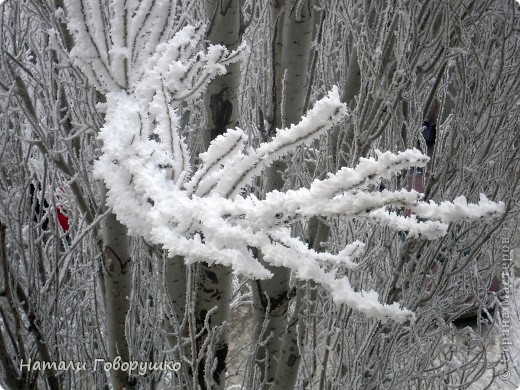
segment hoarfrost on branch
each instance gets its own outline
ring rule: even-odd
[[[491,202],[482,194],[479,204],[468,204],[464,197],[440,204],[421,202],[421,194],[414,191],[376,191],[378,181],[406,168],[425,166],[429,158],[414,148],[397,154],[376,151],[377,158],[363,158],[355,168],[344,168],[322,180],[315,180],[309,187],[284,192],[272,191],[261,200],[252,195],[245,195],[244,189],[273,162],[304,145],[308,145],[348,116],[346,105],[341,102],[336,87],[314,105],[298,124],[278,130],[271,140],[254,149],[246,145],[246,133],[240,128],[230,129],[212,142],[208,150],[200,155],[202,165],[194,171],[189,164],[188,149],[179,131],[179,117],[175,109],[181,100],[189,100],[200,94],[214,77],[224,74],[226,64],[238,61],[245,50],[243,46],[232,52],[220,45],[209,45],[205,51],[197,51],[203,29],[188,26],[177,33],[170,41],[159,45],[142,70],[138,69],[129,78],[136,81],[123,89],[121,77],[100,76],[97,84],[106,83],[107,97],[106,122],[100,133],[103,154],[96,165],[96,174],[105,181],[108,191],[107,202],[132,235],[137,235],[166,249],[170,256],[183,255],[187,262],[202,261],[232,266],[235,273],[259,279],[273,276],[253,255],[250,248],[257,248],[271,265],[289,267],[299,279],[316,281],[329,290],[336,303],[345,303],[369,316],[380,319],[390,317],[400,322],[415,318],[414,314],[397,303],[389,305],[380,303],[376,291],[353,291],[347,277],[336,275],[340,268],[356,269],[355,258],[362,253],[363,243],[354,242],[338,253],[317,253],[299,239],[291,236],[289,226],[296,221],[316,216],[341,216],[345,218],[363,218],[413,236],[434,239],[445,235],[449,222],[493,217],[503,212],[505,204]],[[395,211],[403,208],[410,209],[415,214],[407,218]],[[84,64],[89,61],[77,51],[76,55]],[[127,54],[111,50],[110,55],[118,56]]]

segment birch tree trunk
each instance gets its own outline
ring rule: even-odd
[[[187,269],[184,258],[180,256],[169,257],[164,254],[163,261],[164,285],[163,290],[165,295],[164,314],[165,315],[164,324],[167,342],[170,349],[180,345],[180,351],[175,357],[178,362],[192,360],[190,344],[185,344],[189,336],[188,318],[187,316],[186,305],[188,281],[187,276]],[[186,368],[186,363],[181,366],[180,380],[183,385],[188,386],[189,380],[189,372]]]
[[[272,12],[276,22],[274,40],[275,44],[274,63],[274,81],[273,90],[274,116],[270,134],[272,137],[275,128],[281,128],[298,122],[303,114],[308,84],[308,67],[311,50],[311,43],[314,24],[314,4],[313,0],[303,1],[289,0],[284,3],[275,1],[272,6]],[[273,267],[263,263],[274,275],[271,279],[253,282],[253,322],[254,326],[253,343],[256,350],[255,363],[262,382],[266,384],[264,388],[272,388],[275,383],[277,368],[281,374],[286,371],[288,366],[298,365],[295,355],[289,354],[285,360],[280,360],[283,347],[283,339],[287,326],[287,311],[294,292],[290,287],[290,271],[282,267]],[[283,173],[287,167],[285,161],[277,161],[267,170],[265,191],[281,190],[284,185]],[[287,384],[280,378],[281,389]],[[262,260],[262,254],[258,253],[259,259]]]
[[[132,267],[127,230],[116,218],[115,214],[109,213],[102,222],[103,250],[103,275],[105,308],[109,359],[113,362],[119,355],[122,362],[131,362],[126,329],[126,320],[130,305],[132,290]],[[128,371],[112,370],[111,377],[114,389],[130,389],[135,387],[137,381],[129,377]],[[102,191],[103,195],[106,191],[103,185]]]
[[[225,379],[226,359],[229,351],[226,320],[228,320],[233,276],[231,266],[212,265],[202,262],[196,265],[195,298],[195,317],[197,329],[197,333],[200,337],[197,341],[198,365],[196,369],[199,386],[204,389],[209,388],[225,388]],[[204,95],[204,104],[207,115],[207,121],[203,135],[203,149],[207,149],[211,140],[222,134],[229,128],[237,127],[239,117],[237,96],[240,79],[240,64],[232,64],[227,67],[227,73],[217,78],[210,83]],[[230,50],[236,49],[240,42],[240,0],[220,0],[218,1],[205,1],[206,18],[210,20],[207,31],[207,40],[213,44],[222,44]]]

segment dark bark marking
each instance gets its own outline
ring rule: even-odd
[[[233,112],[233,105],[227,97],[227,88],[223,88],[219,93],[210,95],[210,107],[212,115],[213,122],[215,127],[211,129],[210,133],[211,139],[215,139],[216,137],[225,133]]]
[[[119,257],[114,251],[111,247],[107,246],[104,251],[105,253],[105,258],[103,264],[105,270],[107,274],[114,275],[125,273],[127,269],[128,264],[130,264],[131,260],[130,258],[125,261],[119,258]]]
[[[262,289],[261,282],[257,279],[256,284],[262,307],[266,312],[269,307],[271,313],[277,310],[282,313],[286,311],[289,303],[294,297],[296,294],[296,287],[293,287],[284,293],[277,297],[269,297],[264,294]]]
[[[204,272],[206,277],[213,283],[218,283],[218,279],[216,274],[213,272],[209,270],[206,269],[202,271]]]

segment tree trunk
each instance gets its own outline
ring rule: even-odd
[[[104,220],[102,225],[103,243],[103,275],[105,299],[105,307],[109,358],[112,363],[116,357],[120,356],[122,362],[130,362],[130,354],[125,329],[126,318],[129,310],[132,286],[131,259],[129,249],[129,240],[126,227],[119,223],[114,214],[110,213]],[[128,389],[134,387],[136,381],[128,376],[128,372],[112,370],[111,374],[113,389]],[[104,195],[107,189],[102,188]]]
[[[232,291],[232,284],[233,276],[231,266],[212,265],[202,262],[197,266],[196,282],[195,317],[197,328],[197,334],[201,335],[197,342],[198,366],[196,370],[198,378],[198,385],[202,388],[225,388],[226,358],[229,350],[226,323],[229,317],[229,310]],[[216,78],[208,87],[204,96],[204,103],[207,114],[207,121],[203,136],[204,149],[206,150],[213,139],[222,134],[229,128],[235,128],[238,124],[238,101],[237,97],[240,78],[240,64],[233,64],[228,66],[226,75]],[[207,35],[208,41],[213,44],[222,44],[230,50],[236,49],[240,42],[240,0],[221,0],[219,1],[205,1],[206,15],[210,22],[208,26]],[[207,338],[211,339],[209,344],[205,345]],[[209,330],[205,325],[209,323]]]
[[[273,14],[275,18],[282,17],[276,21],[275,35],[274,72],[273,98],[274,104],[274,119],[269,136],[274,135],[274,128],[287,127],[298,122],[303,114],[308,84],[308,71],[314,22],[314,2],[310,0],[304,1],[288,0],[284,2],[273,2]],[[295,363],[297,372],[298,362],[280,361],[283,344],[283,337],[287,328],[287,311],[294,292],[289,287],[290,271],[282,267],[271,267],[263,263],[275,276],[269,280],[255,281],[253,287],[254,327],[253,346],[256,350],[255,363],[262,382],[266,384],[264,388],[271,388],[275,381],[277,368],[281,374],[286,370],[288,363]],[[277,161],[266,171],[266,193],[275,190],[281,190],[285,184],[281,173],[287,168],[285,161]],[[263,259],[260,253],[259,260]],[[279,15],[283,10],[283,16]]]
[[[186,293],[188,284],[187,275],[187,268],[183,257],[179,256],[169,257],[166,256],[163,258],[164,292],[165,305],[164,310],[165,315],[164,324],[167,342],[169,348],[180,347],[179,353],[175,356],[175,360],[181,362],[192,359],[190,345],[185,343],[189,336],[189,330],[186,312],[187,297]],[[183,363],[179,377],[180,383],[183,387],[187,387],[192,382],[188,379],[191,375]]]

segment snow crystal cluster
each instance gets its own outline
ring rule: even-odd
[[[413,318],[413,313],[394,304],[390,305],[381,304],[375,291],[354,292],[347,277],[338,277],[334,270],[339,266],[354,269],[356,265],[354,259],[363,253],[363,243],[356,241],[336,254],[315,252],[299,239],[291,236],[289,226],[296,221],[314,216],[342,216],[346,218],[363,218],[415,236],[434,239],[446,233],[448,223],[456,220],[490,217],[502,212],[504,205],[488,201],[483,195],[478,205],[468,205],[463,197],[439,204],[420,202],[421,194],[407,190],[374,192],[369,191],[379,180],[405,168],[425,166],[429,158],[415,149],[396,154],[376,152],[377,158],[362,159],[355,168],[344,168],[322,180],[315,180],[309,187],[285,192],[272,191],[261,200],[252,195],[243,195],[245,187],[269,165],[302,145],[307,145],[337,124],[347,115],[347,107],[340,101],[337,87],[322,99],[296,125],[278,130],[271,140],[254,149],[246,145],[247,135],[239,128],[231,129],[214,140],[207,151],[201,155],[202,166],[192,169],[189,164],[188,148],[179,132],[179,118],[176,112],[176,103],[200,94],[213,78],[225,73],[225,65],[240,59],[242,49],[230,52],[223,46],[209,45],[205,51],[196,51],[202,30],[187,26],[171,40],[158,46],[131,88],[113,88],[107,95],[106,122],[99,136],[103,153],[95,168],[96,174],[105,181],[108,190],[107,203],[132,235],[137,235],[166,249],[170,255],[184,256],[187,262],[201,261],[231,266],[235,273],[259,279],[272,277],[271,273],[254,257],[249,248],[257,248],[270,265],[289,267],[299,279],[316,281],[329,289],[336,303],[344,303],[375,318],[390,317],[399,322]],[[407,218],[388,209],[401,207],[413,210],[414,216]]]

